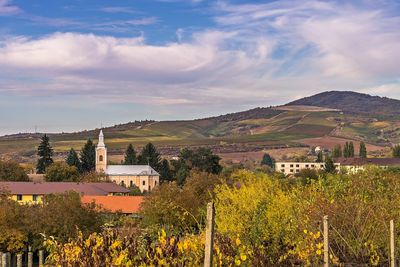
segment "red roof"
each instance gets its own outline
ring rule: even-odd
[[[0,182],[0,190],[2,189],[8,191],[14,195],[18,194],[23,195],[44,195],[58,193],[64,193],[68,191],[74,191],[80,194],[85,195],[102,196],[106,196],[111,193],[119,193],[124,194],[130,191],[124,187],[118,185],[114,183],[85,183],[63,182],[45,182],[41,183],[29,182]]]
[[[114,212],[121,212],[127,214],[138,213],[140,209],[140,206],[143,201],[143,196],[82,196],[81,200],[83,204],[87,204],[94,203],[98,205],[102,208],[109,211]]]

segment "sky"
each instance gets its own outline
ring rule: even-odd
[[[65,132],[95,128],[144,119],[167,120],[200,118],[273,105],[280,105],[298,98],[329,90],[349,90],[400,99],[400,1],[385,0],[320,1],[312,0],[254,1],[234,0],[57,0],[0,0],[0,135],[23,132]]]

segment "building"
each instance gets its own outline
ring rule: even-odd
[[[150,191],[159,184],[159,179],[160,175],[149,165],[108,165],[107,160],[107,149],[104,142],[104,135],[101,129],[99,136],[99,140],[96,149],[96,171],[105,173],[109,178],[113,182],[123,186],[128,187],[137,186],[142,192],[146,191]]]
[[[301,170],[305,169],[309,169],[320,170],[325,168],[325,164],[324,163],[310,162],[276,162],[275,165],[275,170],[279,172],[283,173],[286,175],[293,175],[300,172]]]
[[[337,158],[333,160],[338,164],[339,164],[341,169],[345,169],[349,172],[357,172],[361,170],[364,170],[366,166],[371,165],[377,166],[382,168],[385,169],[391,167],[400,167],[400,158]]]
[[[87,205],[93,203],[100,207],[102,209],[115,213],[131,214],[135,214],[139,212],[141,205],[143,201],[143,196],[94,196],[84,195],[81,199],[82,203]]]
[[[333,159],[337,170],[345,170],[349,172],[356,172],[362,170],[364,170],[366,166],[370,165],[374,165],[383,168],[396,167],[400,167],[400,158],[337,158]],[[308,169],[321,170],[325,168],[325,163],[309,162],[275,162],[275,170],[282,173],[286,175],[293,175],[299,172],[304,169]]]
[[[40,203],[45,195],[63,193],[70,191],[75,191],[81,195],[90,196],[110,196],[125,195],[129,193],[129,190],[123,187],[113,183],[85,183],[63,182],[45,182],[41,183],[31,182],[0,182],[0,191],[4,191],[10,194],[12,199],[20,203]]]

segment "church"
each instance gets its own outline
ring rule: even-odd
[[[109,178],[113,182],[123,186],[128,187],[137,186],[142,192],[146,191],[150,191],[159,184],[159,179],[160,175],[149,165],[108,165],[107,160],[107,149],[104,142],[104,135],[101,129],[99,136],[99,140],[96,149],[96,171],[99,173],[105,173]]]

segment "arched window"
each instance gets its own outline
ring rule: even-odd
[[[103,155],[100,155],[99,157],[99,161],[102,162],[103,160]]]

